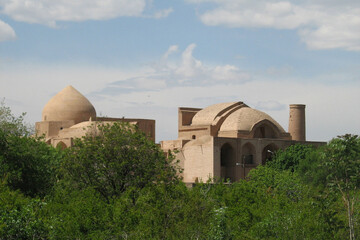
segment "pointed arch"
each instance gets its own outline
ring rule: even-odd
[[[221,165],[221,178],[225,179],[226,181],[229,180],[231,181],[229,182],[234,182],[235,180],[235,152],[233,148],[229,143],[225,143],[221,148],[221,161],[220,159]]]
[[[253,164],[256,162],[254,162],[256,158],[255,157],[256,151],[254,145],[248,142],[242,146],[242,163],[245,164]]]
[[[252,132],[253,138],[279,138],[280,134],[280,130],[279,129],[275,124],[270,121],[266,119],[263,120],[258,122],[252,127]]]
[[[67,148],[67,146],[64,142],[60,141],[61,142],[57,143],[56,147],[59,148],[63,150]]]
[[[262,165],[265,165],[267,161],[271,161],[272,158],[274,153],[280,148],[276,145],[277,144],[272,143],[270,144],[269,144],[265,147],[264,148],[262,152]]]

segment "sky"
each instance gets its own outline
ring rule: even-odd
[[[156,141],[177,139],[178,107],[190,107],[203,108],[215,103],[243,101],[249,106],[267,113],[288,130],[289,104],[306,104],[307,140],[326,141],[345,133],[360,134],[360,0],[354,0],[196,0],[30,0],[0,0],[0,96],[16,115],[26,111],[26,120],[31,123],[41,120],[42,109],[51,97],[68,85],[72,85],[92,102],[99,116],[156,119]]]

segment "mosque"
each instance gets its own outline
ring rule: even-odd
[[[203,109],[195,108],[186,108],[182,107],[178,109],[178,140],[161,141],[161,148],[165,151],[173,151],[180,162],[180,167],[183,169],[182,176],[185,183],[193,183],[201,181],[205,182],[210,178],[221,178],[229,180],[232,182],[246,177],[250,170],[259,165],[264,164],[271,159],[273,153],[279,149],[285,149],[291,145],[299,143],[304,144],[311,144],[315,146],[320,146],[326,144],[323,142],[312,142],[306,141],[305,130],[305,105],[299,104],[290,104],[289,132],[286,132],[274,119],[264,112],[251,108],[242,102],[231,102],[211,105]]]
[[[35,124],[36,134],[40,136],[44,135],[45,141],[55,147],[65,148],[73,146],[73,140],[76,138],[81,138],[91,131],[96,131],[96,125],[117,122],[128,122],[133,125],[135,125],[155,142],[155,120],[143,119],[112,118],[110,117],[100,117],[96,115],[96,111],[94,107],[87,98],[71,86],[67,86],[52,98],[48,102],[43,109],[42,114],[42,121]]]
[[[306,141],[305,130],[305,105],[299,104],[290,105],[289,129],[287,133],[274,119],[264,112],[251,108],[243,102],[231,102],[214,104],[203,109],[182,107],[178,108],[178,139],[159,142],[163,152],[173,151],[183,170],[181,174],[185,183],[195,183],[201,181],[206,181],[210,178],[220,178],[227,179],[232,182],[246,177],[250,170],[268,161],[276,150],[285,148],[298,143],[319,146],[326,144],[322,142],[314,142]],[[110,123],[120,121],[135,125],[155,142],[155,120],[145,119],[136,119],[101,117],[97,116],[94,106],[79,92],[71,86],[68,86],[52,98],[45,106],[42,113],[42,121],[36,123],[37,135],[45,135],[45,141],[55,147],[67,148],[72,146],[74,138],[80,138],[90,131],[97,124]]]

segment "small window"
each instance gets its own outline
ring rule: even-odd
[[[196,136],[194,135],[192,135],[192,139],[196,139]]]
[[[63,130],[63,127],[60,127],[60,130]]]

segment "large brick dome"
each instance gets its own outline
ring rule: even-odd
[[[88,121],[90,118],[94,120],[96,119],[96,112],[94,106],[90,102],[90,101],[74,88],[72,86],[68,86],[61,91],[52,98],[50,100],[45,106],[42,113],[42,121],[59,121],[74,120],[76,124],[84,121]]]

